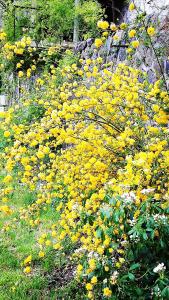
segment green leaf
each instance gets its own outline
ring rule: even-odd
[[[169,299],[169,287],[168,286],[166,287],[162,290],[161,296],[162,294],[162,297],[165,297],[165,299]]]
[[[111,215],[112,210],[110,209],[112,208],[108,208],[106,209],[101,209],[101,213],[103,217],[104,218],[105,218],[109,219]]]
[[[108,235],[110,237],[112,237],[113,231],[113,227],[108,228],[105,232],[107,236]]]
[[[114,215],[114,222],[117,223],[119,222],[119,212],[117,210]]]
[[[160,239],[160,244],[162,248],[164,248],[164,244],[165,245],[163,241],[163,240]]]
[[[125,275],[121,277],[121,282],[127,282],[128,280],[128,275]]]
[[[132,281],[134,281],[135,277],[132,273],[128,273],[128,278]]]
[[[109,198],[109,202],[111,205],[115,205],[116,204],[116,200],[113,196],[110,200]]]
[[[142,294],[142,290],[140,288],[136,288],[136,292],[138,296],[141,296]]]
[[[96,231],[96,234],[97,238],[101,238],[103,234],[103,230],[100,228],[99,227]]]
[[[136,264],[132,264],[129,270],[132,271],[130,270],[134,270],[140,267],[140,264],[138,263],[134,263]]]
[[[147,235],[144,231],[143,235],[143,239],[146,240],[147,240]]]

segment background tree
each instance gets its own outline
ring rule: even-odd
[[[97,30],[97,22],[103,15],[103,10],[99,2],[95,0],[80,1],[78,0],[48,0],[44,2],[43,0],[36,0],[36,4],[31,0],[26,1],[18,1],[17,4],[20,8],[10,1],[8,4],[4,19],[5,30],[7,33],[9,40],[19,39],[24,34],[30,35],[38,42],[47,40],[47,42],[57,42],[63,40],[72,41],[76,42],[96,34]],[[37,8],[32,10],[32,6]]]

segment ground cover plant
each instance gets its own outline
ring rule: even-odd
[[[5,41],[5,34],[1,32],[2,48],[2,68],[8,63],[21,57],[16,66],[21,88],[20,101],[7,111],[0,113],[1,121],[1,204],[0,208],[1,220],[1,263],[3,271],[0,278],[1,294],[2,299],[146,299],[169,299],[168,251],[169,153],[169,131],[168,127],[169,117],[169,95],[163,75],[153,84],[149,82],[147,74],[130,65],[130,57],[144,41],[140,39],[140,29],[122,23],[119,27],[102,20],[97,23],[102,36],[95,39],[95,51],[99,52],[108,35],[113,35],[115,41],[122,30],[128,37],[129,47],[128,51],[129,57],[127,62],[116,65],[99,54],[96,59],[81,59],[69,65],[51,63],[34,81],[31,92],[25,88],[25,82],[36,72],[37,64],[35,58],[27,70],[23,54],[31,56],[34,51],[29,38],[25,37],[20,41],[13,44]],[[152,47],[157,29],[151,25],[143,27],[146,45]],[[132,12],[136,8],[132,2],[129,8]]]

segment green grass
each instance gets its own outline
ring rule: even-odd
[[[38,255],[39,249],[37,242],[37,237],[48,229],[52,223],[56,223],[58,218],[56,211],[50,206],[47,211],[41,211],[40,216],[42,221],[38,228],[32,228],[24,221],[20,221],[16,218],[20,215],[18,212],[20,208],[25,208],[35,201],[35,194],[26,190],[19,186],[16,186],[15,191],[10,201],[10,205],[14,208],[14,214],[11,216],[5,216],[0,214],[0,300],[21,300],[21,299],[25,300],[30,299],[35,300],[78,299],[85,299],[84,295],[73,278],[70,282],[65,282],[62,286],[54,281],[55,273],[61,272],[66,264],[69,264],[68,257],[59,256],[57,252],[49,248],[44,259],[39,259]],[[20,265],[23,261],[30,253],[33,258],[32,272],[28,275],[24,274],[23,269],[24,267]],[[71,245],[67,244],[65,246],[66,253],[71,252]],[[9,231],[4,231],[3,228],[4,224],[9,224]]]

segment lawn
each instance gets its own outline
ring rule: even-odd
[[[0,218],[1,237],[0,238],[0,299],[3,300],[11,299],[15,300],[24,299],[34,299],[84,299],[83,293],[80,293],[76,282],[74,279],[74,273],[75,267],[69,260],[69,256],[62,256],[49,245],[46,249],[44,258],[39,258],[39,253],[40,249],[37,241],[39,236],[43,235],[50,228],[51,224],[57,221],[58,216],[55,210],[52,206],[46,211],[45,210],[40,213],[39,219],[41,220],[39,226],[33,226],[23,219],[23,211],[33,203],[35,199],[34,194],[20,186],[16,186],[16,188],[11,199],[11,206],[13,211],[12,215],[1,213]],[[24,274],[23,260],[31,254],[32,255],[33,265],[31,266],[32,270],[30,274]],[[67,252],[71,251],[71,244],[66,244]],[[24,220],[19,221],[20,217]]]

